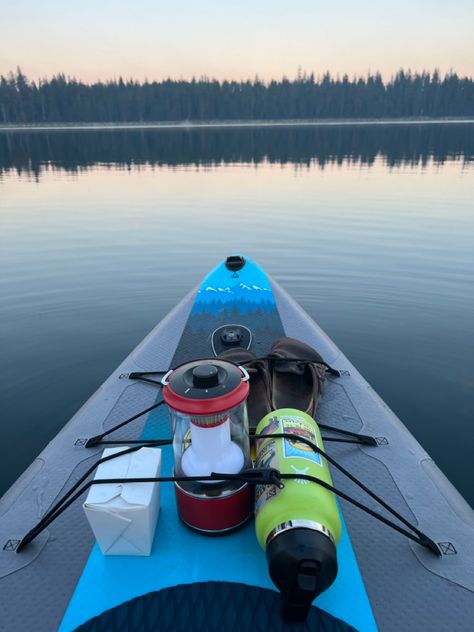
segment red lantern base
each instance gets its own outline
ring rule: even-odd
[[[252,486],[246,483],[234,492],[223,497],[199,497],[191,494],[182,489],[176,482],[175,488],[178,510],[181,520],[190,527],[201,532],[211,534],[221,533],[233,530],[244,524],[253,514],[254,491]]]

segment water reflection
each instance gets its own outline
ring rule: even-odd
[[[15,480],[70,417],[149,330],[188,292],[217,261],[230,253],[243,251],[261,263],[331,336],[474,506],[471,459],[474,451],[473,406],[474,221],[472,188],[474,169],[474,125],[446,125],[263,129],[46,132],[0,133],[0,396],[4,421],[0,426],[0,443],[16,448],[4,451],[0,464],[0,494]]]
[[[353,163],[371,166],[379,156],[389,167],[402,165],[411,166],[425,165],[431,160],[439,164],[452,159],[471,161],[474,156],[474,125],[461,123],[446,125],[396,125],[274,128],[124,130],[31,132],[0,132],[0,174],[13,170],[39,177],[46,167],[74,172],[102,164],[131,168],[137,165],[166,166],[192,165],[197,166],[213,166],[224,163],[249,163],[257,165],[264,162],[284,164],[319,165]]]

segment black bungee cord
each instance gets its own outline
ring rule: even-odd
[[[123,455],[134,452],[144,447],[158,447],[172,444],[172,439],[116,440],[103,440],[106,436],[164,404],[163,399],[103,432],[88,439],[86,447],[101,445],[133,443],[134,445],[115,454],[103,457],[93,464],[65,494],[62,498],[51,507],[38,522],[22,539],[15,551],[19,552],[45,529],[77,499],[94,484],[115,484],[158,482],[191,482],[225,480],[235,480],[252,484],[268,484],[283,487],[282,480],[293,479],[304,479],[320,485],[410,539],[427,548],[437,555],[441,555],[439,548],[434,541],[412,524],[318,446],[302,436],[290,433],[250,434],[250,440],[268,440],[275,438],[294,440],[307,444],[314,452],[318,453],[414,533],[412,533],[338,489],[316,477],[300,474],[282,473],[272,468],[256,468],[248,469],[236,474],[212,473],[208,476],[181,476],[142,478],[95,479],[85,482],[97,467],[101,464]],[[317,424],[320,428],[351,437],[349,440],[333,437],[321,437],[325,441],[334,441],[377,446],[376,438],[324,424]],[[153,371],[151,372],[133,372],[126,376],[130,379],[146,382],[162,388],[163,384],[148,377],[150,375],[164,375],[167,371]],[[309,360],[292,358],[272,358],[267,356],[258,359],[278,362],[295,361],[309,364]],[[329,372],[337,376],[341,375],[340,371],[323,362]]]
[[[437,555],[441,555],[439,548],[434,541],[407,520],[385,502],[320,448],[310,441],[299,435],[288,433],[275,433],[268,435],[252,435],[252,440],[268,440],[276,438],[295,440],[305,443],[328,461],[413,532],[408,531],[384,516],[321,479],[313,476],[296,473],[283,473],[273,468],[253,468],[244,470],[237,474],[217,473],[212,473],[208,476],[181,476],[103,479],[93,479],[84,483],[86,479],[100,464],[121,456],[141,449],[145,445],[137,445],[101,459],[91,466],[88,470],[22,539],[16,550],[19,553],[26,545],[34,539],[76,500],[94,484],[118,484],[164,482],[193,482],[206,481],[233,480],[256,485],[276,485],[283,489],[282,480],[291,479],[303,479],[316,483],[332,492],[396,531],[430,550]],[[148,448],[172,444],[172,439],[161,439],[147,444]]]
[[[132,439],[128,440],[104,440],[104,438],[112,433],[164,404],[164,399],[146,408],[102,433],[89,438],[84,446],[87,448],[99,445],[117,445],[131,443],[147,445],[152,443],[156,440],[136,440]],[[320,429],[330,431],[344,436],[351,437],[350,439],[343,439],[335,437],[322,437],[324,441],[329,442],[351,443],[377,447],[377,442],[374,437],[325,424],[317,422]],[[167,371],[155,371],[153,372],[133,372],[128,375],[129,379],[144,381],[159,387],[161,389],[163,383],[148,379],[147,375],[165,374]]]

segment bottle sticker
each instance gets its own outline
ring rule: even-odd
[[[285,416],[281,418],[281,432],[293,434],[300,436],[319,447],[316,432],[304,418],[296,416]],[[322,467],[322,462],[321,455],[315,452],[312,447],[305,443],[297,440],[291,440],[285,439],[283,445],[283,454],[285,458],[297,457],[311,461]]]
[[[257,485],[255,491],[255,515],[257,516],[265,504],[270,501],[277,497],[281,491],[277,486],[269,485]]]
[[[259,445],[257,455],[256,464],[255,464],[257,468],[274,468],[278,469],[278,457],[276,441],[267,439],[262,441],[263,445]]]
[[[267,426],[262,430],[260,434],[267,435],[271,434],[279,429],[279,420],[277,416],[273,416],[275,417],[270,418]],[[256,442],[256,449],[258,455],[262,444],[268,444],[268,440],[264,439],[258,439]]]
[[[265,439],[267,440],[262,440],[258,443],[257,454],[255,465],[258,468],[274,468],[279,469],[279,462],[276,441]],[[259,512],[266,503],[276,497],[280,493],[280,489],[273,485],[257,485],[255,489],[255,513],[257,516]],[[265,429],[264,434],[269,434]]]

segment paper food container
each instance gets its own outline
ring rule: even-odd
[[[136,555],[145,556],[150,555],[160,506],[160,483],[138,483],[120,484],[112,483],[92,485],[83,506],[87,517],[103,555]],[[137,451],[120,456],[98,466],[94,479],[159,477],[161,473],[161,449],[144,447]],[[120,452],[128,448],[122,446],[115,448],[104,449],[103,457]]]

